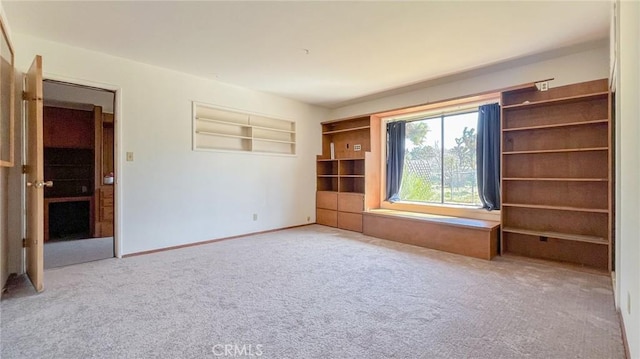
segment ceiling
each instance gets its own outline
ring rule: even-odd
[[[535,54],[606,38],[609,33],[610,1],[434,1],[400,2],[337,1],[181,2],[158,1],[117,2],[76,1],[70,2],[6,1],[2,3],[13,31],[134,60],[326,107],[337,107],[348,101],[438,78]]]

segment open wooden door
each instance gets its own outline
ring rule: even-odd
[[[52,182],[44,182],[43,157],[43,94],[42,71],[42,57],[37,54],[26,76],[25,97],[27,102],[26,131],[26,165],[25,169],[26,177],[26,217],[26,261],[27,273],[36,291],[40,292],[44,290],[43,277],[43,266],[44,258],[43,252],[44,222],[44,186],[53,186]]]

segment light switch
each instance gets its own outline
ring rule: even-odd
[[[126,161],[133,161],[133,152],[126,152]]]

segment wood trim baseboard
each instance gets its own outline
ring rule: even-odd
[[[632,358],[630,354],[629,344],[627,338],[624,321],[624,319],[620,310],[616,310],[619,318],[621,330],[623,345],[625,351],[625,355],[626,359],[632,359]]]
[[[152,250],[137,252],[132,253],[123,255],[122,258],[125,258],[137,256],[150,254],[189,247],[213,243],[254,235],[256,235],[274,232],[316,224],[317,223],[310,223],[306,224],[284,227],[270,230],[255,232],[248,233],[240,235],[208,240],[197,242],[180,245],[161,248]]]

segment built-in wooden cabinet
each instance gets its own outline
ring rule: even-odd
[[[108,237],[113,236],[114,228],[114,193],[113,186],[104,185],[98,190],[98,209],[96,227],[97,236],[104,237]]]
[[[360,232],[362,231],[362,213],[364,209],[365,193],[365,154],[371,150],[371,120],[369,116],[360,118],[322,123],[323,135],[323,154],[318,156],[316,168],[317,178],[317,223]]]
[[[502,223],[501,252],[531,257],[563,261],[606,270],[612,269],[612,137],[610,97],[607,80],[599,80],[540,91],[535,87],[522,88],[502,93]]]
[[[95,218],[94,237],[109,237],[113,236],[114,230],[114,188],[113,179],[115,174],[114,159],[114,114],[102,113],[101,115],[99,131],[96,135],[99,139],[99,146],[96,147],[97,155],[96,153],[97,166],[101,169],[97,176],[98,184],[96,188],[95,205]]]

